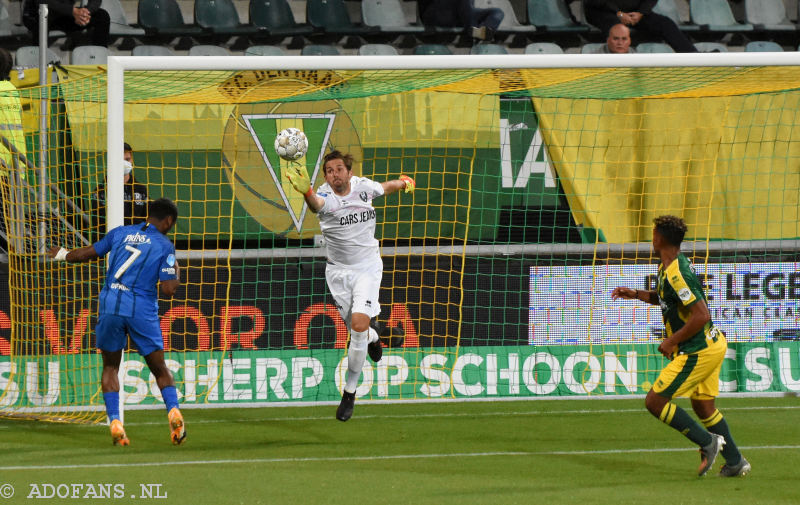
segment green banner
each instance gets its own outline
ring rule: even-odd
[[[517,398],[552,396],[626,395],[645,394],[665,363],[654,345],[615,345],[612,352],[597,346],[508,346],[459,348],[440,348],[410,352],[387,349],[380,363],[366,362],[357,394],[362,399],[414,399],[488,397]],[[346,352],[338,349],[279,351],[237,351],[234,355],[206,352],[168,353],[167,362],[175,377],[183,404],[236,404],[335,401],[339,399],[346,368]],[[100,356],[95,354],[0,360],[0,406],[56,408],[60,406],[101,405],[99,392]],[[720,392],[800,392],[800,343],[793,341],[764,343],[731,344],[720,375]],[[123,363],[125,399],[127,405],[159,404],[161,399],[153,377],[140,357],[129,354]]]

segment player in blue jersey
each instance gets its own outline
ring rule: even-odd
[[[715,399],[719,392],[719,375],[728,344],[724,333],[716,327],[711,319],[702,285],[689,259],[679,251],[687,228],[683,220],[675,216],[665,215],[654,219],[652,246],[660,260],[656,290],[640,290],[621,286],[613,290],[611,299],[636,299],[654,305],[660,305],[665,326],[665,338],[657,349],[670,361],[660,373],[645,399],[645,406],[651,414],[682,434],[700,447],[701,462],[697,474],[702,477],[710,470],[719,452],[726,460],[718,475],[725,477],[744,476],[750,471],[751,465],[741,454],[732,437],[727,423],[721,412],[715,406]],[[697,422],[683,409],[671,401],[675,397],[690,397],[692,408],[702,423]]]
[[[47,253],[55,260],[74,263],[90,261],[109,254],[105,283],[99,295],[98,320],[96,329],[97,347],[101,350],[103,362],[102,389],[114,445],[130,445],[119,415],[119,388],[118,373],[123,349],[129,335],[144,358],[160,389],[167,409],[173,445],[181,444],[186,436],[183,419],[178,406],[177,393],[173,377],[165,362],[162,336],[158,314],[158,286],[165,297],[173,297],[180,283],[178,265],[173,244],[165,235],[173,228],[178,216],[177,206],[170,199],[160,198],[150,203],[148,217],[145,223],[114,228],[92,245],[69,251],[63,248],[53,248]]]

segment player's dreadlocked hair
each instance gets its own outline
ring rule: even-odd
[[[171,200],[167,198],[160,198],[149,203],[149,216],[158,220],[162,220],[169,216],[172,216],[174,220],[177,220],[178,214],[178,209],[175,203]]]
[[[670,215],[665,215],[654,218],[654,222],[655,228],[664,239],[672,245],[676,246],[680,246],[688,229],[682,218]]]
[[[334,150],[324,156],[323,164],[323,168],[330,161],[336,159],[341,159],[347,168],[348,170],[352,170],[352,167],[354,159],[351,154],[344,154],[338,150]]]

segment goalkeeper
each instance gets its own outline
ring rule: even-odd
[[[323,169],[325,181],[314,193],[305,167],[299,164],[292,164],[288,170],[288,178],[295,190],[302,194],[310,210],[319,215],[320,227],[327,246],[326,283],[340,313],[350,332],[350,342],[348,350],[348,365],[343,395],[335,417],[341,421],[347,421],[352,415],[356,391],[367,352],[375,362],[382,358],[382,346],[379,335],[370,325],[370,319],[380,314],[379,291],[383,270],[378,241],[375,237],[376,214],[372,204],[372,199],[402,190],[409,193],[415,189],[415,181],[407,176],[381,183],[352,174],[353,156],[334,150],[324,157]]]

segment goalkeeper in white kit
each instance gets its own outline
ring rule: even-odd
[[[325,156],[323,167],[325,182],[314,192],[305,167],[299,164],[291,164],[287,175],[294,189],[303,195],[310,210],[319,216],[321,230],[327,246],[326,282],[338,309],[350,332],[346,378],[342,399],[336,413],[336,419],[346,421],[352,416],[356,391],[367,352],[376,363],[382,356],[382,346],[379,335],[370,325],[370,320],[381,312],[378,300],[383,268],[378,242],[375,237],[376,215],[372,202],[374,198],[401,190],[409,193],[415,189],[415,181],[407,176],[381,183],[352,174],[353,156],[334,150]]]

